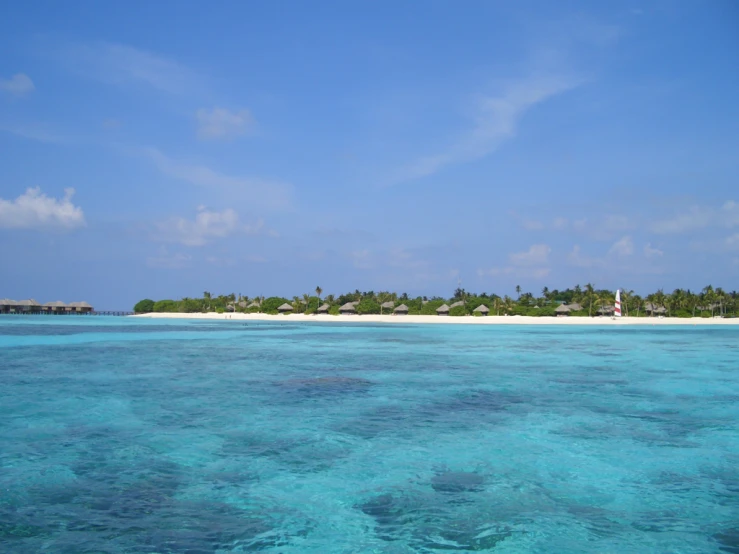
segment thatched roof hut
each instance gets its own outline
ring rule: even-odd
[[[613,314],[615,310],[614,306],[601,306],[596,312],[600,315],[609,315]]]
[[[454,308],[456,307],[463,306],[465,305],[463,301],[458,301],[451,304],[450,308]]]
[[[569,311],[580,311],[583,309],[581,305],[578,303],[572,303],[566,306],[571,310]]]
[[[394,307],[394,302],[392,301],[389,301],[382,303],[381,306],[382,309],[393,309]]]
[[[247,308],[248,309],[256,308],[260,308],[260,303],[255,301],[254,301],[248,305]]]
[[[278,307],[278,312],[281,313],[288,313],[293,311],[295,309],[290,304],[286,303],[285,303]]]
[[[558,306],[554,310],[558,317],[559,316],[568,316],[572,308],[564,304],[562,304]]]
[[[340,314],[347,315],[356,314],[356,308],[355,304],[358,304],[358,302],[354,303],[355,302],[348,302],[340,307],[339,310]]]
[[[483,316],[487,316],[488,315],[490,311],[488,307],[486,305],[482,304],[481,305],[474,309],[472,313],[479,313]]]
[[[324,304],[320,306],[317,310],[317,313],[321,314],[325,314],[329,312],[330,306],[329,304],[325,303]]]
[[[401,304],[401,305],[395,308],[394,310],[394,314],[397,315],[407,315],[409,311],[409,307],[404,304]]]
[[[58,301],[47,302],[47,303],[43,304],[43,308],[48,311],[62,312],[66,310],[67,306],[64,302]]]
[[[83,313],[84,312],[89,312],[93,311],[93,307],[88,303],[84,301],[79,302],[73,302],[68,304],[66,308],[71,308],[72,311]]]
[[[436,309],[437,315],[441,316],[445,316],[449,315],[450,308],[447,304],[443,304],[443,305]]]

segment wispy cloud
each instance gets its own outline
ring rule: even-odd
[[[670,217],[655,221],[650,229],[657,234],[679,234],[710,227],[718,227],[731,228],[739,226],[739,203],[729,199],[720,208],[709,206],[702,206],[696,205],[692,206],[682,213],[677,213]]]
[[[23,96],[32,92],[35,88],[33,81],[26,74],[18,73],[8,79],[0,78],[0,91],[3,91],[19,97]]]
[[[87,225],[86,224],[82,208],[73,204],[71,200],[75,192],[74,188],[67,188],[63,197],[59,199],[51,197],[41,192],[39,187],[27,189],[25,193],[11,201],[0,198],[0,227],[4,228],[27,229],[71,229]]]
[[[251,130],[254,126],[254,120],[249,110],[243,109],[236,111],[230,111],[223,108],[216,107],[212,109],[199,109],[196,114],[196,118],[198,123],[198,135],[201,140],[229,140],[245,134]]]
[[[501,267],[495,267],[488,269],[479,268],[477,272],[479,277],[507,275],[536,278],[542,278],[548,276],[551,270],[549,266],[550,262],[551,247],[545,244],[537,244],[530,246],[528,250],[521,252],[508,254],[508,265]]]
[[[192,264],[192,255],[181,253],[169,253],[166,247],[162,246],[158,254],[159,255],[147,257],[146,261],[147,267],[162,269],[182,269],[190,267]]]
[[[166,156],[156,149],[151,148],[145,150],[146,155],[153,161],[161,172],[170,177],[199,186],[220,189],[232,196],[238,195],[242,199],[246,201],[250,207],[266,210],[278,211],[291,209],[292,203],[292,187],[285,183],[254,178],[229,176],[218,172],[206,166],[190,164],[174,160]]]
[[[0,132],[9,133],[19,137],[44,143],[59,144],[67,144],[75,140],[70,137],[61,135],[49,129],[42,125],[31,124],[15,125],[10,125],[0,124]]]
[[[651,243],[644,244],[643,252],[646,258],[652,258],[659,257],[664,255],[663,251],[657,248],[653,247]]]
[[[621,257],[625,257],[633,255],[634,251],[634,246],[632,238],[629,236],[624,236],[613,244],[609,250],[608,254],[612,256]]]
[[[190,94],[204,90],[204,79],[197,73],[181,63],[161,55],[127,45],[108,42],[95,42],[93,43],[65,43],[49,45],[50,54],[60,60],[62,64],[72,70],[89,78],[112,85],[136,85],[149,87],[158,91],[173,94]]]
[[[188,246],[202,246],[215,239],[224,238],[236,234],[256,235],[261,234],[276,236],[275,232],[265,228],[263,220],[259,220],[252,224],[245,224],[240,222],[238,214],[232,209],[226,209],[220,212],[209,210],[202,206],[200,206],[193,220],[182,217],[171,218],[157,224],[153,238],[161,241],[178,243]]]
[[[473,127],[450,146],[446,151],[420,158],[401,169],[395,177],[394,182],[411,180],[434,174],[446,166],[473,161],[485,157],[492,153],[504,142],[515,136],[519,122],[529,109],[557,95],[578,87],[583,81],[579,79],[562,77],[552,78],[543,78],[535,77],[506,84],[498,95],[480,97],[476,104]]]

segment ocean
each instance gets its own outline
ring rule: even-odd
[[[129,319],[125,318],[0,316],[0,551],[14,553],[211,553],[215,552],[338,553],[494,552],[499,553],[739,553],[739,327],[393,325]]]

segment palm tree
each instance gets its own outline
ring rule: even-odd
[[[520,300],[520,298],[522,289],[520,285],[516,285],[515,290]]]
[[[704,305],[704,310],[708,305],[711,310],[711,316],[713,317],[714,313],[715,305],[714,307],[715,299],[715,293],[713,288],[711,285],[707,285],[702,291],[702,298]]]
[[[585,287],[585,297],[589,304],[589,317],[592,317],[592,305],[595,298],[595,293],[593,285],[589,282]]]
[[[496,296],[493,301],[493,306],[496,311],[496,315],[500,316],[501,301],[500,297]]]
[[[321,295],[323,291],[321,287],[319,286],[317,286],[315,290],[316,296],[318,297],[319,301],[319,307],[321,303]]]
[[[506,311],[507,312],[513,311],[512,310],[514,306],[514,302],[512,298],[511,298],[507,295],[506,294],[503,301],[504,303],[504,307]]]
[[[210,292],[206,291],[203,293],[204,301],[205,299],[204,306],[206,306],[206,311],[210,311],[210,302],[212,297]]]
[[[633,290],[622,290],[621,293],[621,298],[624,309],[624,315],[628,317],[628,304],[631,299],[634,292]]]

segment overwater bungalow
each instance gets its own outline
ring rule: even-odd
[[[73,302],[68,304],[67,307],[71,312],[81,314],[88,314],[93,311],[93,307],[88,303],[84,301],[79,302]]]
[[[443,304],[443,305],[436,309],[437,315],[440,316],[448,316],[450,311],[450,307],[446,304]]]
[[[320,306],[317,310],[317,313],[320,314],[328,314],[330,308],[329,304],[325,303],[324,304]]]
[[[282,314],[288,314],[294,310],[293,306],[287,303],[285,303],[278,307],[278,312]]]
[[[569,316],[570,311],[572,311],[571,307],[568,306],[564,304],[562,304],[558,306],[554,310],[557,317],[565,317]]]
[[[482,316],[488,316],[490,311],[488,307],[486,305],[482,304],[476,308],[473,312],[474,313],[478,313]]]
[[[62,314],[66,313],[67,309],[67,305],[63,302],[59,301],[46,302],[48,303],[43,304],[42,308],[44,312],[49,313],[58,314]]]
[[[5,298],[6,299],[0,299],[0,313],[4,313],[7,314],[11,313],[15,313],[18,303],[14,300],[9,299]]]
[[[409,311],[409,307],[404,304],[399,305],[401,306],[396,307],[393,311],[394,315],[407,315]]]
[[[356,308],[355,304],[358,304],[358,302],[348,302],[339,308],[339,313],[342,315],[352,315],[356,314]]]

